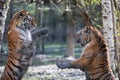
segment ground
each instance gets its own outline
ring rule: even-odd
[[[62,70],[57,68],[56,65],[45,65],[43,66],[34,66],[30,67],[28,71],[25,75],[23,79],[24,80],[85,80],[85,78],[84,73],[77,69],[66,69]],[[0,76],[3,71],[3,68],[5,67],[0,67]]]
[[[23,80],[85,80],[85,77],[83,75],[85,74],[83,73],[79,70],[71,69],[66,69],[62,70],[57,68],[56,65],[47,65],[45,66],[39,66],[35,67],[37,66],[31,67],[29,68],[28,72],[25,76]]]
[[[56,57],[43,55],[36,55],[38,56],[34,57],[32,65],[30,66],[28,72],[27,72],[22,80],[86,80],[83,72],[78,69],[59,69],[55,64],[55,63],[57,59]],[[3,72],[4,66],[0,66],[0,77],[2,73]]]

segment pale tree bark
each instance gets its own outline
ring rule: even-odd
[[[119,41],[118,41],[117,28],[116,20],[115,9],[115,5],[114,7],[115,3],[113,0],[111,0],[112,11],[113,21],[113,27],[114,39],[115,53],[116,67],[116,75],[118,75],[119,80],[120,80],[120,64],[119,51],[119,46],[118,48],[119,44],[118,46]]]
[[[9,7],[10,0],[0,0],[0,52],[1,54],[1,49],[2,45],[1,47],[3,36],[3,35],[5,27],[5,22],[7,15],[7,14]]]
[[[118,14],[118,21],[117,28],[117,32],[118,44],[117,42],[118,48],[118,56],[117,54],[118,58],[118,76],[120,80],[120,34],[119,36],[120,32],[120,12],[116,13]]]
[[[106,40],[108,44],[108,48],[110,56],[110,61],[113,72],[115,73],[116,68],[115,65],[115,61],[116,63],[115,58],[115,53],[114,40],[113,27],[113,18],[112,13],[111,0],[102,0],[102,12],[103,26],[103,33]]]

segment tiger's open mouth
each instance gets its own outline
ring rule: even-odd
[[[82,41],[81,44],[82,48],[83,47],[86,45],[87,45],[88,42],[84,41]]]
[[[82,43],[81,42],[81,46],[83,47],[87,44]]]
[[[80,44],[81,47],[83,47],[88,44],[87,43],[86,41],[81,41],[79,38],[77,41],[76,39],[76,43]]]

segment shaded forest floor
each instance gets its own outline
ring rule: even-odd
[[[25,75],[23,79],[24,80],[86,80],[83,72],[78,69],[62,69],[64,70],[57,68],[57,66],[55,64],[57,59],[59,58],[57,55],[57,57],[43,55],[38,55],[34,57],[32,65],[30,66],[28,71]],[[0,68],[0,77],[2,73],[4,68],[4,66],[3,64]]]

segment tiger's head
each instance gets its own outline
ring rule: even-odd
[[[83,45],[83,47],[89,43],[90,42],[94,40],[95,41],[96,40],[96,36],[97,34],[102,37],[100,32],[96,29],[94,27],[88,26],[78,31],[76,37],[75,38],[76,42],[81,44],[82,47]]]
[[[9,30],[16,28],[15,27],[23,28],[27,29],[25,28],[29,29],[33,29],[36,25],[35,18],[26,10],[22,10],[18,12],[17,12],[13,17],[10,22],[10,23],[9,27],[10,25]]]
[[[81,44],[81,46],[84,46],[91,41],[91,35],[90,37],[91,32],[91,28],[90,27],[86,27],[82,29],[77,32],[77,34],[75,38],[76,42]]]
[[[44,28],[40,29],[42,28],[38,28],[37,29],[35,20],[34,16],[33,16],[26,10],[22,10],[18,12],[17,12],[10,21],[8,32],[8,36],[7,34],[8,38],[9,48],[11,48],[15,50],[18,50],[22,48],[20,47],[28,47],[32,44],[34,43],[38,36],[39,37],[43,35],[47,34],[48,30],[46,27],[46,29]]]
[[[32,31],[34,31],[36,26],[35,18],[26,10],[22,10],[18,12],[13,16],[13,17],[10,22],[9,26],[8,37],[9,44],[12,43],[13,43],[14,49],[18,50],[19,49],[23,46],[27,46],[31,44],[33,40],[32,37]]]

